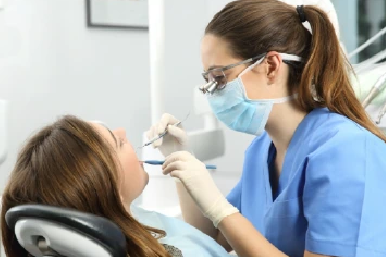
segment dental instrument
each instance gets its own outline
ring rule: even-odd
[[[146,160],[148,161],[143,161],[143,163],[154,165],[163,165],[164,163],[164,161],[150,160]],[[206,164],[206,169],[209,169],[213,170],[217,169],[217,166],[216,165]]]
[[[386,84],[386,73],[379,77],[379,78],[371,89],[369,93],[362,103],[363,108],[366,108],[377,95],[385,88]]]
[[[150,145],[157,140],[163,137],[168,134],[168,130],[166,128],[165,131],[154,138],[152,139],[148,142],[138,148],[139,149]],[[190,114],[190,112],[189,112],[184,120],[182,120],[171,126],[178,126],[183,122],[187,120]]]
[[[203,122],[201,126],[187,132],[188,135],[189,149],[194,155],[198,159],[205,163],[206,162],[210,163],[213,160],[224,156],[226,148],[225,133],[219,122],[213,113],[207,99],[206,95],[199,89],[204,83],[198,85],[194,85],[191,90],[193,95],[193,105],[190,113]],[[180,218],[181,214],[179,198],[175,186],[175,179],[169,176],[164,176],[160,165],[151,165],[147,164],[146,171],[149,175],[151,183],[149,183],[138,201],[140,206],[145,209],[159,212],[165,215]],[[164,160],[165,156],[156,148],[150,147],[146,147],[141,150],[140,156],[140,160]],[[214,176],[218,176],[228,181],[234,178],[231,176],[225,176],[218,166],[216,170],[210,170]],[[148,141],[147,133],[143,133],[142,144],[147,143]],[[231,163],[236,167],[227,167],[227,169],[237,170],[238,165]],[[162,202],[159,197],[154,197],[154,195],[159,195],[162,191]],[[225,188],[224,192],[228,190],[232,188]],[[229,184],[232,185],[233,181],[229,181]]]

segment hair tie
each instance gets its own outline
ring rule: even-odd
[[[301,5],[297,5],[297,10],[300,20],[302,23],[306,22],[306,17],[304,13],[304,9],[303,7],[305,6]]]

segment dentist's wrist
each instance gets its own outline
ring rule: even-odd
[[[204,212],[204,216],[211,220],[216,228],[217,228],[219,223],[224,219],[230,215],[234,214],[235,213],[239,213],[239,210],[229,203],[227,199],[224,196],[220,195],[215,202],[214,202],[212,207]]]

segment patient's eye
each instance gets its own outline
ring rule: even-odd
[[[119,138],[119,143],[121,148],[126,142],[127,141],[121,138]]]

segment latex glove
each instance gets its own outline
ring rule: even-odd
[[[157,136],[161,134],[167,129],[168,133],[164,137],[157,140],[151,145],[155,148],[157,148],[160,150],[164,157],[168,156],[172,153],[178,151],[188,150],[188,138],[187,134],[181,126],[182,125],[176,126],[173,125],[179,122],[173,115],[166,113],[163,114],[161,119],[158,123],[154,124],[146,134],[147,138],[150,140]]]
[[[222,194],[217,187],[208,171],[206,169],[205,164],[200,161],[188,152],[183,151],[173,153],[167,157],[165,162],[162,167],[164,175],[169,174],[171,176],[179,178],[182,183],[204,215],[214,223],[215,227],[226,217],[234,213],[239,212],[237,208],[233,207]]]

